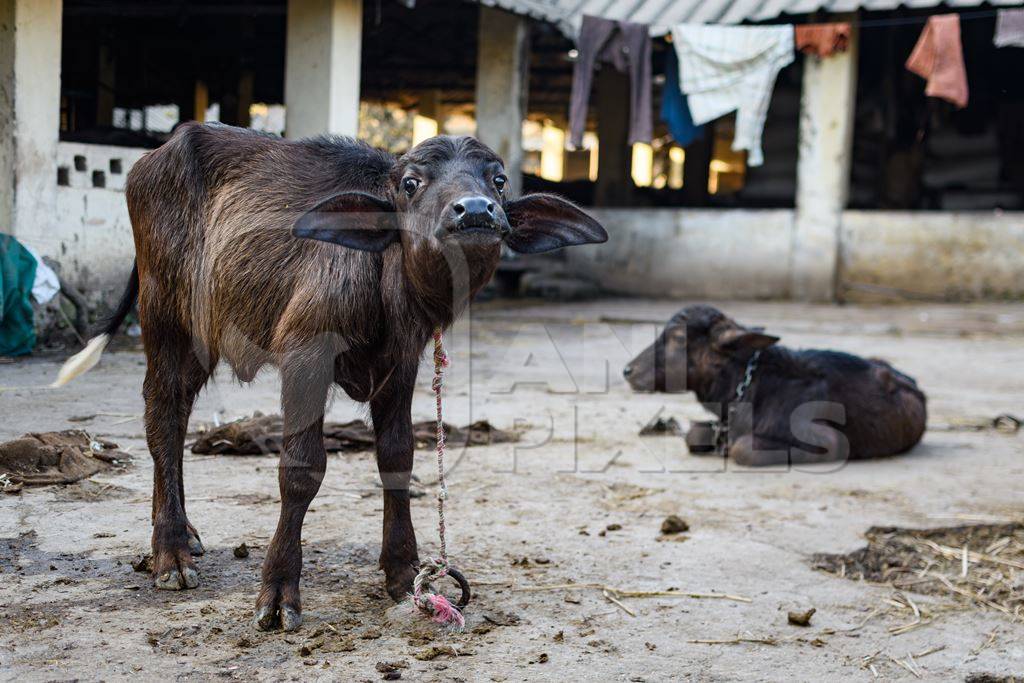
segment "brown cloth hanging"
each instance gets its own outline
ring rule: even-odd
[[[960,21],[958,14],[934,15],[929,18],[905,66],[908,70],[928,80],[925,91],[929,97],[936,97],[950,102],[959,108],[967,107],[969,96],[968,85],[961,40]]]
[[[796,25],[794,38],[796,48],[803,53],[814,55],[823,58],[831,56],[837,52],[844,52],[848,49],[851,32],[851,27],[849,23],[842,22]]]
[[[569,129],[570,145],[580,149],[586,123],[587,111],[594,71],[599,63],[608,65],[621,73],[627,74],[630,81],[630,98],[622,104],[629,107],[630,117],[628,143],[650,143],[652,138],[652,43],[648,26],[625,21],[617,21],[584,15],[577,43],[578,55],[574,68],[570,96]]]

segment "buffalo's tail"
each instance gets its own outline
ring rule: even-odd
[[[101,333],[90,340],[84,349],[67,360],[59,371],[58,376],[51,386],[60,387],[65,385],[77,377],[85,373],[97,364],[110,339],[117,331],[136,303],[139,289],[139,280],[137,263],[133,263],[133,268],[126,288],[116,308],[109,317],[101,323]]]

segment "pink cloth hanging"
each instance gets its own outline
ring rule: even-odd
[[[952,103],[959,108],[967,107],[969,96],[968,85],[962,47],[959,14],[934,15],[929,18],[905,66],[908,70],[928,80],[925,91],[928,96],[941,98]]]

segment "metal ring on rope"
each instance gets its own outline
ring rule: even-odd
[[[470,584],[461,572],[455,568],[449,566],[447,570],[447,575],[451,577],[458,585],[461,591],[461,595],[456,605],[460,610],[470,603],[471,595],[471,591]]]

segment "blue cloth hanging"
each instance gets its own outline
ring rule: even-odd
[[[665,78],[660,116],[662,121],[667,124],[670,132],[676,143],[684,147],[688,145],[695,140],[703,137],[704,127],[695,125],[693,121],[686,96],[681,91],[680,86],[678,57],[674,49],[670,47],[666,52],[664,72]]]

